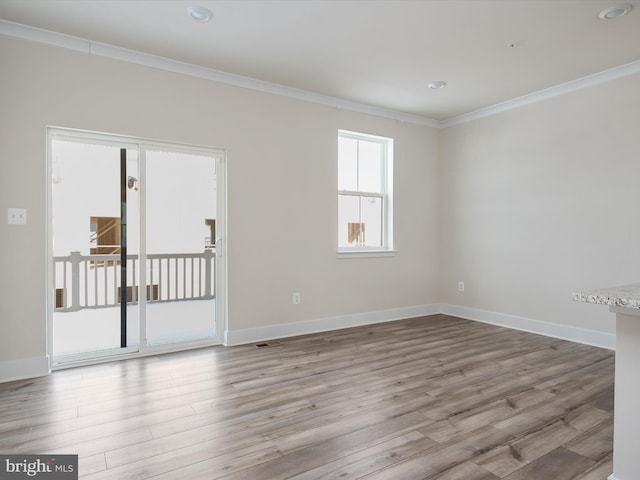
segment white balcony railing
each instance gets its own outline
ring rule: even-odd
[[[55,310],[60,312],[109,307],[120,305],[120,255],[83,255],[78,252],[71,252],[69,256],[57,256],[53,258],[55,289]],[[167,254],[148,254],[146,258],[146,281],[144,287],[147,302],[164,302],[194,300],[205,300],[215,298],[215,252],[208,250],[201,253]],[[140,269],[138,255],[127,255],[127,269],[126,296],[128,303],[137,303],[140,298],[139,271]]]

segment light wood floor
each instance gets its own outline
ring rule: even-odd
[[[242,479],[251,480],[296,479],[331,479],[548,480],[604,480],[612,472],[612,452],[614,356],[610,351],[440,315],[269,342],[269,346],[219,347],[55,372],[50,377],[0,384],[0,453],[78,453],[81,479]]]

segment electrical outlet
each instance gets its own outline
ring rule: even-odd
[[[27,210],[24,208],[8,208],[8,224],[17,225],[25,225],[27,222]]]
[[[465,285],[463,281],[459,281],[458,284],[458,291],[460,292],[464,292],[465,288]]]
[[[299,305],[301,302],[301,294],[298,292],[294,292],[292,296],[292,303],[295,305]]]

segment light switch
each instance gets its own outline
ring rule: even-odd
[[[17,225],[25,225],[27,222],[27,210],[24,208],[8,208],[8,224]]]

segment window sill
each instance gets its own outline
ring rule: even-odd
[[[336,253],[337,258],[343,259],[350,258],[365,258],[388,257],[393,257],[397,254],[397,250],[341,250]]]

